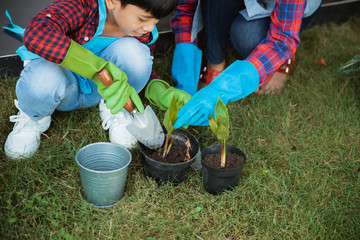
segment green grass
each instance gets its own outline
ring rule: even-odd
[[[311,27],[301,34],[302,43],[298,50],[294,74],[290,76],[285,89],[278,95],[261,95],[253,94],[242,100],[228,105],[231,122],[231,134],[228,144],[238,147],[247,154],[248,159],[236,190],[217,196],[209,195],[202,187],[202,173],[191,172],[187,180],[177,186],[165,185],[160,187],[152,180],[144,176],[137,150],[132,151],[133,160],[130,166],[123,198],[115,207],[100,209],[91,206],[83,201],[79,171],[74,156],[81,147],[94,142],[108,141],[107,133],[102,129],[97,107],[70,112],[54,112],[51,128],[42,137],[40,149],[31,159],[15,161],[6,158],[2,149],[6,138],[13,126],[7,118],[17,112],[13,103],[16,78],[3,78],[0,85],[1,108],[0,113],[0,162],[0,239],[146,239],[150,237],[161,239],[360,239],[360,79],[337,76],[336,69],[359,52],[360,42],[359,18],[354,18],[344,24],[340,25],[331,24]],[[217,143],[215,135],[207,127],[193,127],[189,130],[198,138],[202,148]],[[170,81],[171,53],[171,48],[163,58],[156,59],[154,67],[161,76]],[[318,57],[324,57],[327,67],[316,65]],[[233,61],[236,56],[230,50],[229,61]],[[202,207],[200,213],[191,213],[198,207]]]

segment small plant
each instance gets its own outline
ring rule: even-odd
[[[341,75],[348,76],[355,76],[360,77],[360,54],[357,54],[350,60],[345,63],[337,70]]]
[[[212,131],[216,134],[217,138],[217,139],[221,141],[221,168],[224,168],[226,164],[226,140],[228,139],[230,131],[229,128],[229,116],[227,108],[220,98],[219,98],[216,104],[215,109],[215,117],[209,116],[209,125]]]
[[[195,209],[191,211],[190,215],[188,217],[189,219],[193,219],[197,220],[201,218],[200,217],[199,213],[201,212],[202,208],[200,207],[196,207]]]
[[[174,125],[176,121],[178,114],[178,112],[183,105],[185,104],[184,99],[182,101],[178,102],[177,101],[174,95],[173,97],[170,104],[168,109],[165,113],[163,124],[167,131],[167,136],[166,136],[164,149],[163,156],[164,157],[168,154],[174,141],[177,137],[177,136],[174,137],[170,143],[169,144],[170,135],[175,129]],[[188,144],[186,144],[187,146],[188,148]]]

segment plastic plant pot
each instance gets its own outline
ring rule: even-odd
[[[191,168],[196,172],[200,172],[201,168],[202,170],[201,155],[201,151],[200,146],[197,154],[196,154],[194,162],[191,164]]]
[[[174,163],[168,163],[160,162],[148,156],[145,151],[146,147],[138,141],[138,147],[141,159],[142,164],[144,168],[144,171],[147,176],[151,177],[156,180],[160,184],[167,183],[171,183],[178,184],[183,181],[186,177],[190,167],[194,162],[199,150],[199,144],[197,139],[190,133],[183,129],[176,129],[171,133],[170,137],[171,139],[177,135],[178,135],[173,144],[174,147],[176,145],[181,146],[185,146],[185,143],[189,138],[191,147],[190,152],[190,157],[191,159],[186,162]]]
[[[81,148],[76,154],[75,158],[80,170],[80,175],[84,197],[88,203],[100,208],[106,208],[115,205],[122,197],[127,175],[128,167],[132,159],[131,153],[125,148],[119,145],[103,142],[98,143],[93,143]]]
[[[246,155],[238,148],[232,146],[226,145],[227,152],[228,151],[244,157],[244,163],[240,166],[236,168],[228,169],[215,168],[208,165],[202,160],[209,154],[213,155],[221,151],[221,144],[216,145],[212,145],[207,147],[203,150],[201,154],[203,170],[203,185],[206,191],[212,194],[216,195],[221,193],[227,190],[233,190],[238,184],[239,178],[242,171],[245,165],[246,161]]]

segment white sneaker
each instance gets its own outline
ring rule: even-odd
[[[107,108],[104,99],[102,99],[99,104],[100,116],[103,122],[102,126],[104,130],[109,130],[109,138],[111,143],[118,144],[126,148],[130,149],[136,146],[137,141],[126,128],[128,124],[132,123],[133,119],[130,113],[123,109],[117,114],[111,114],[110,109]]]
[[[5,143],[4,147],[5,153],[9,158],[17,159],[28,158],[32,156],[38,149],[40,144],[40,137],[41,133],[45,132],[49,127],[51,122],[51,116],[45,117],[37,121],[32,120],[29,116],[20,109],[18,105],[18,102],[15,98],[14,103],[19,110],[18,114],[10,116],[10,122],[14,122],[15,124],[12,131],[8,136]]]

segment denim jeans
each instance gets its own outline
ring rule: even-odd
[[[235,0],[206,0],[204,3],[203,9],[206,44],[206,58],[209,63],[214,64],[219,64],[224,61],[228,45],[231,42],[234,47],[241,56],[245,58],[249,55],[263,39],[265,39],[270,26],[271,21],[269,17],[248,21],[238,12],[245,8],[243,1]],[[300,32],[307,27],[314,14],[303,19]]]
[[[102,97],[97,90],[97,86],[93,81],[89,80],[92,91],[88,94],[83,93],[80,88],[78,83],[79,75],[56,64],[43,59],[35,59],[26,64],[16,85],[16,93],[18,100],[19,107],[35,121],[52,114],[54,110],[67,111],[94,106],[98,104]],[[148,47],[134,38],[125,37],[118,40],[111,44],[101,52],[98,56],[112,62],[125,72],[128,78],[128,82],[138,93],[142,90],[148,82],[152,68],[152,62],[153,58]]]

